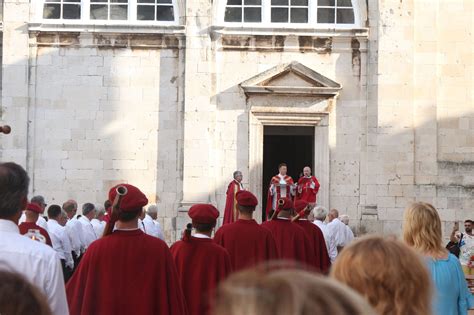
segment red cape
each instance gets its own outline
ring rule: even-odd
[[[216,243],[224,247],[229,253],[234,272],[236,271],[257,265],[262,262],[271,260],[278,259],[276,244],[270,231],[262,227],[254,220],[240,220],[233,223],[223,226],[217,231],[214,239]]]
[[[223,225],[234,222],[238,217],[238,212],[236,208],[236,201],[235,196],[237,192],[241,190],[239,184],[234,180],[229,183],[226,193],[226,202],[223,221]]]
[[[326,246],[324,237],[320,228],[311,222],[305,219],[301,219],[294,222],[304,229],[309,241],[312,250],[311,252],[315,254],[314,261],[314,267],[319,270],[326,275],[329,271],[331,264],[330,260]]]
[[[133,314],[142,314],[179,315],[187,313],[184,299],[173,260],[167,245],[160,239],[144,234],[140,229],[129,231],[117,231],[92,243],[87,250],[72,278],[67,284],[66,290],[69,307],[71,315],[81,315],[98,314],[102,315]]]
[[[24,235],[25,234],[29,231],[27,230],[34,229],[39,230],[40,234],[44,236],[46,240],[46,244],[52,247],[52,243],[49,235],[47,231],[43,228],[37,225],[36,223],[32,222],[23,222],[18,226],[19,228],[20,234]]]
[[[268,220],[270,211],[274,210],[276,209],[272,209],[273,200],[273,196],[271,195],[270,194],[270,188],[272,184],[278,184],[280,180],[280,178],[278,175],[274,176],[273,176],[270,182],[269,187],[267,191],[267,195],[266,214]],[[290,176],[286,175],[285,176],[284,178],[288,185],[290,185],[294,184],[294,182],[292,178]],[[292,199],[291,195],[290,197],[289,195],[288,197]]]
[[[311,250],[309,242],[303,229],[299,226],[289,220],[278,218],[262,223],[262,226],[270,230],[275,240],[278,253],[280,259],[297,261],[305,265],[312,266],[314,265],[314,255],[309,254]]]
[[[320,187],[320,185],[318,181],[314,175],[309,178],[302,176],[298,181],[297,186],[297,190],[295,198],[295,200],[301,199],[304,200],[309,203],[316,203],[317,198],[316,197]],[[315,188],[302,189],[300,194],[300,191],[299,193],[300,188],[304,188],[304,186],[309,185],[312,180],[315,184]]]
[[[177,241],[170,249],[176,265],[180,281],[188,307],[189,314],[194,315],[202,315],[209,314],[211,299],[218,284],[228,276],[232,270],[229,255],[225,249],[218,245],[211,239],[207,239],[191,237],[188,241]]]

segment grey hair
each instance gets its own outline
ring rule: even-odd
[[[241,175],[242,175],[242,172],[237,170],[238,171],[234,171],[233,173],[233,177],[235,180],[236,176]]]
[[[101,216],[101,215],[105,215],[105,208],[104,210],[103,206],[102,206],[98,208],[95,216],[97,218]]]
[[[158,208],[157,205],[153,204],[147,207],[149,208],[146,209],[146,213],[156,213],[158,212]]]
[[[45,200],[43,196],[39,195],[32,197],[30,202],[32,203],[39,204],[45,204]]]
[[[95,208],[94,204],[90,203],[85,203],[82,207],[82,213],[85,217],[87,215],[91,212],[95,210]]]
[[[322,206],[316,206],[312,211],[314,218],[318,220],[323,221],[325,220],[328,214],[328,210],[324,207]]]
[[[340,215],[339,218],[340,221],[347,225],[349,223],[349,219],[350,219],[348,215],[346,214],[342,214],[344,215]]]

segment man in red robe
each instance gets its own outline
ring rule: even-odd
[[[307,166],[303,170],[303,176],[298,180],[295,200],[303,200],[307,202],[312,205],[315,205],[317,200],[316,198],[320,187],[320,185],[316,177],[311,175],[311,168]]]
[[[66,286],[68,303],[71,315],[80,315],[99,314],[103,315],[132,314],[161,314],[176,315],[186,314],[186,307],[173,259],[167,245],[160,239],[144,234],[139,228],[137,223],[143,207],[148,203],[146,196],[136,187],[126,184],[122,184],[112,188],[109,193],[109,200],[113,201],[111,219],[102,238],[95,241],[90,245],[82,259],[77,270]],[[126,193],[118,197],[117,192]]]
[[[235,171],[233,174],[233,180],[229,183],[226,194],[226,202],[224,214],[223,225],[234,222],[238,219],[239,214],[236,206],[237,204],[236,198],[236,194],[243,189],[242,181],[243,177],[241,171]]]
[[[212,231],[216,225],[216,221],[219,216],[219,212],[213,205],[207,204],[196,204],[191,207],[188,214],[192,220],[192,225],[188,224],[182,240],[175,243],[171,248],[171,252],[177,268],[179,278],[187,304],[189,314],[194,315],[204,315],[210,312],[211,299],[218,284],[228,276],[232,270],[229,254],[224,248],[214,243],[211,237]],[[191,237],[191,230],[193,226],[196,230],[195,234]]]
[[[313,222],[308,221],[307,217],[311,210],[312,209],[309,203],[301,199],[296,201],[294,205],[297,215],[293,218],[293,222],[297,224],[303,228],[310,243],[311,251],[315,255],[314,260],[315,264],[314,265],[315,268],[325,274],[327,274],[331,265],[323,234],[319,227],[312,223]]]
[[[260,226],[252,217],[258,202],[257,198],[250,192],[246,191],[239,191],[236,195],[239,218],[236,222],[221,227],[216,233],[215,238],[215,242],[227,249],[229,253],[234,271],[236,271],[254,266],[262,262],[271,260],[278,259],[275,241],[270,231]]]
[[[295,187],[293,179],[287,175],[287,166],[285,163],[281,163],[278,167],[280,173],[272,177],[269,188],[267,198],[266,212],[268,220],[271,217],[272,211],[276,210],[277,206],[278,200],[284,198],[288,198],[292,199],[295,195]]]
[[[277,210],[276,218],[262,223],[262,226],[270,230],[275,240],[279,258],[285,260],[296,261],[309,266],[314,266],[314,254],[310,254],[312,249],[306,236],[305,231],[291,220],[291,215],[293,212],[293,202],[288,198],[283,198],[283,204],[278,206]]]
[[[52,243],[49,235],[47,231],[43,228],[37,225],[36,223],[39,217],[44,211],[39,205],[33,203],[29,203],[24,213],[26,218],[24,222],[23,222],[18,226],[19,228],[20,234],[25,235],[31,230],[37,230],[42,235],[44,239],[44,243],[52,247]]]

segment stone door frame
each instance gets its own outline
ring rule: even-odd
[[[314,149],[313,174],[317,177],[321,187],[318,197],[318,203],[330,209],[329,199],[330,169],[329,126],[329,113],[325,112],[291,111],[281,111],[249,110],[249,188],[257,197],[261,201],[267,196],[262,196],[263,164],[263,154],[264,126],[309,126],[314,127]],[[257,216],[256,220],[261,221],[261,216]],[[260,210],[263,203],[260,202]]]

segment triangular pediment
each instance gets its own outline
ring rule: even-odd
[[[298,62],[292,62],[288,64],[278,65],[241,83],[240,85],[246,94],[285,94],[309,96],[313,95],[316,96],[318,95],[335,96],[341,88],[341,85],[313,70],[305,66]]]

